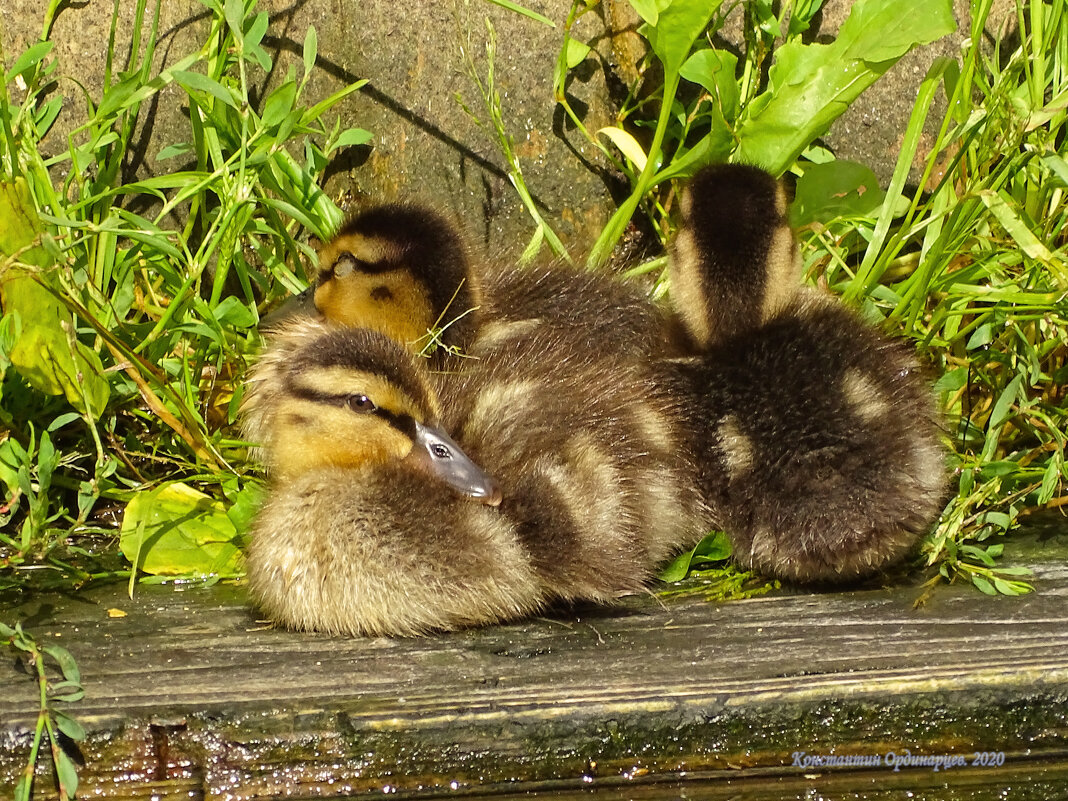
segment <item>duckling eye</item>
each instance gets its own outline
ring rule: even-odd
[[[376,407],[373,401],[365,395],[358,394],[349,396],[346,400],[346,406],[351,410],[356,412],[367,413],[375,411]]]
[[[434,457],[440,459],[451,459],[452,455],[450,449],[446,446],[440,443],[434,443],[430,449]]]
[[[357,264],[357,259],[350,253],[346,252],[341,254],[334,264],[334,274],[336,278],[345,278],[352,274],[356,268]]]

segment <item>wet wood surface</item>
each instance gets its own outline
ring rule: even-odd
[[[917,587],[900,587],[833,593],[789,593],[730,603],[663,602],[652,596],[628,599],[615,609],[584,609],[511,625],[410,640],[340,638],[272,630],[247,607],[243,587],[139,586],[132,601],[121,584],[73,595],[40,597],[24,602],[13,614],[43,644],[60,643],[76,657],[87,696],[69,709],[90,733],[80,750],[83,791],[105,797],[315,797],[365,792],[446,793],[538,787],[575,788],[695,777],[760,781],[843,772],[800,763],[796,754],[839,755],[950,754],[973,760],[975,751],[1005,752],[1010,766],[1068,755],[1068,566],[1063,545],[1032,561],[1036,593],[1016,598],[987,597],[968,587],[943,587],[916,609]],[[36,683],[9,661],[0,670],[0,788],[13,781],[24,760],[38,708]]]

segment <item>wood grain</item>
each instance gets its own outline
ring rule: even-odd
[[[444,791],[482,786],[523,788],[528,782],[600,783],[680,775],[772,771],[803,774],[792,762],[793,752],[877,754],[908,748],[914,753],[971,755],[974,750],[1006,751],[1014,761],[1068,753],[1068,566],[1053,558],[1033,563],[1037,593],[1017,598],[985,597],[970,588],[942,587],[925,606],[914,609],[915,587],[817,594],[792,593],[722,604],[693,601],[663,604],[653,597],[630,598],[614,609],[584,609],[512,625],[411,640],[348,639],[273,630],[247,609],[243,587],[139,587],[132,602],[122,586],[96,588],[75,598],[45,597],[24,603],[14,615],[42,643],[64,644],[77,658],[87,696],[71,710],[92,734],[83,747],[83,786],[119,797],[231,793],[234,797],[313,796],[366,791]],[[0,782],[15,776],[37,714],[36,687],[29,677],[0,666]]]

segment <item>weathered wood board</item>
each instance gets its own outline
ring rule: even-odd
[[[805,782],[858,782],[873,787],[941,786],[947,775],[960,782],[1018,781],[1025,774],[1033,798],[1047,798],[1068,779],[1068,567],[1055,553],[1032,563],[1037,593],[1017,598],[988,598],[967,587],[942,587],[924,607],[912,608],[919,590],[907,587],[823,594],[786,594],[718,605],[696,600],[665,604],[652,597],[629,599],[614,610],[586,609],[522,623],[415,640],[349,639],[278,631],[265,626],[246,605],[243,587],[139,587],[132,602],[122,586],[100,587],[74,597],[37,597],[14,612],[42,644],[61,643],[78,659],[87,696],[70,710],[89,731],[81,777],[84,795],[119,798],[310,797],[376,792],[466,793],[476,791],[628,786],[629,798],[644,783],[702,779],[703,798],[732,798],[749,786],[755,798],[801,798]],[[36,684],[7,664],[0,667],[0,788],[13,781],[24,759],[37,709]],[[1005,751],[1007,766],[934,772],[930,767],[830,769],[796,763],[794,753],[880,756],[910,754],[959,755],[971,762],[974,751]]]

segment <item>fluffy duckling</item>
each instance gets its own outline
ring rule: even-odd
[[[799,254],[786,220],[786,199],[781,185],[761,169],[737,165],[719,165],[702,170],[692,181],[682,202],[683,220],[670,273],[673,299],[697,357],[677,364],[694,398],[692,413],[696,457],[701,463],[701,486],[720,524],[732,541],[737,562],[768,575],[800,583],[837,583],[871,575],[905,556],[939,515],[946,478],[943,454],[937,436],[932,397],[910,348],[882,336],[834,298],[801,287]]]
[[[489,623],[527,615],[557,600],[606,602],[639,589],[680,538],[694,541],[707,526],[681,445],[684,435],[668,410],[671,401],[646,373],[620,364],[615,370],[589,360],[574,347],[527,343],[476,374],[436,375],[438,381],[452,381],[452,413],[440,410],[426,370],[395,342],[379,332],[301,321],[281,329],[253,370],[246,399],[246,435],[260,439],[274,480],[268,499],[254,522],[247,557],[251,593],[261,609],[284,626],[338,633],[408,635]],[[462,470],[430,468],[420,450],[419,427],[434,432],[428,441],[454,447],[435,423],[441,417],[485,473],[466,461]],[[550,349],[557,370],[543,356]]]
[[[443,217],[419,205],[393,204],[373,207],[349,219],[319,253],[320,270],[313,293],[315,307],[325,319],[345,325],[376,328],[420,352],[430,341],[428,330],[442,328],[440,345],[431,363],[433,367],[455,369],[460,365],[452,355],[483,355],[512,345],[516,339],[535,335],[640,356],[659,354],[666,342],[665,317],[640,288],[626,284],[605,273],[579,271],[564,263],[529,266],[483,264],[476,269],[459,234]]]

